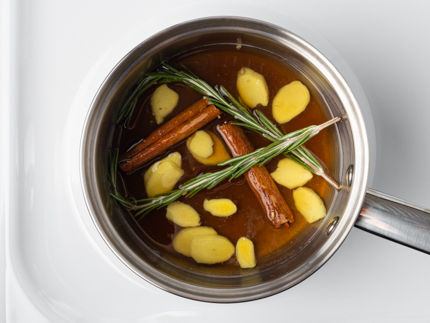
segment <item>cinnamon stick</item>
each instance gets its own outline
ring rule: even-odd
[[[209,100],[205,98],[202,98],[170,120],[149,135],[143,140],[137,144],[131,149],[119,157],[119,160],[123,159],[130,158],[136,155],[144,149],[154,143],[168,133],[172,131],[187,121],[187,120],[196,115],[205,108],[208,106]]]
[[[266,168],[264,165],[262,167],[254,166],[251,168],[244,174],[249,186],[257,198],[267,217],[271,221],[275,228],[279,228],[282,224],[287,227],[294,222],[293,215],[289,207]],[[236,125],[227,124],[217,127],[220,133],[234,157],[240,156],[254,151],[254,149],[246,137],[243,131]]]
[[[120,168],[127,173],[130,173],[165,151],[182,140],[186,138],[221,114],[222,112],[213,105],[210,105],[191,118],[186,122],[180,125],[175,129],[167,133],[158,140],[146,148],[141,151],[136,155],[130,158],[130,160],[119,164]]]

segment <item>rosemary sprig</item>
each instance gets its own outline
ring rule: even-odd
[[[218,165],[221,166],[229,166],[216,172],[202,174],[186,182],[178,189],[152,198],[148,198],[134,201],[134,203],[124,198],[116,188],[116,179],[118,159],[118,149],[116,149],[111,159],[110,168],[109,180],[112,186],[112,196],[125,207],[131,210],[136,210],[135,216],[139,220],[152,210],[164,207],[182,196],[191,197],[203,189],[211,189],[220,183],[225,180],[231,180],[240,176],[252,167],[256,165],[261,166],[269,160],[282,153],[287,153],[295,149],[320,132],[319,131],[339,120],[336,118],[317,126],[313,125],[283,136],[278,140],[267,146],[245,155],[231,159]]]
[[[187,85],[210,99],[210,102],[218,108],[244,123],[235,123],[241,126],[245,127],[258,133],[268,139],[273,141],[278,139],[274,133],[272,133],[263,125],[259,121],[252,113],[249,108],[239,102],[222,86],[217,86],[213,87],[204,81],[200,79],[190,71],[185,68],[185,71],[180,71],[164,63],[162,69],[156,72],[152,72],[145,74],[149,77],[158,78],[157,83],[179,82]]]
[[[147,76],[139,82],[134,90],[124,104],[121,109],[116,120],[117,124],[122,122],[122,121],[126,120],[125,124],[127,128],[128,127],[133,113],[137,103],[138,99],[142,93],[155,83],[158,81],[157,77]]]
[[[124,197],[122,195],[117,189],[117,168],[118,162],[119,150],[120,149],[116,148],[113,153],[113,155],[111,150],[108,151],[109,164],[110,168],[108,173],[107,176],[110,183],[113,191],[110,195],[124,206],[128,208],[131,208],[135,205]]]
[[[307,148],[303,145],[293,150],[289,153],[283,154],[288,158],[292,159],[313,173],[324,178],[328,183],[336,189],[339,190],[343,187],[339,184],[326,173],[321,165]],[[272,124],[262,112],[257,109],[255,112],[259,119],[261,123],[265,125],[269,129],[276,135],[276,139],[278,139],[282,136],[282,132]],[[340,120],[340,117],[337,118]]]
[[[218,86],[212,87],[207,83],[199,78],[185,67],[185,71],[180,71],[164,63],[162,69],[156,72],[146,73],[147,77],[151,78],[156,78],[158,83],[177,82],[184,83],[210,99],[211,103],[241,121],[232,123],[247,128],[258,133],[270,141],[276,141],[283,137],[283,133],[260,111],[256,109],[254,113],[244,104],[235,99],[223,86]],[[341,186],[325,172],[322,166],[306,148],[299,145],[296,150],[292,150],[291,153],[284,153],[285,156],[294,160],[313,173],[322,177],[337,190],[341,189]]]

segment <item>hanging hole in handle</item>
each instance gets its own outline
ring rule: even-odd
[[[326,233],[328,237],[332,232],[333,232],[336,227],[339,220],[339,217],[334,217],[336,218],[333,218],[330,222],[327,227],[327,231]]]

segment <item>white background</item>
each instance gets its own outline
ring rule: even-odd
[[[262,300],[238,304],[209,304],[184,299],[157,289],[131,273],[110,251],[96,231],[85,205],[80,188],[78,167],[79,139],[89,104],[98,87],[117,61],[142,40],[158,31],[176,23],[205,16],[230,15],[250,17],[272,22],[291,30],[309,41],[327,55],[344,75],[357,95],[368,127],[372,155],[370,187],[430,208],[429,94],[430,82],[430,1],[332,1],[303,0],[227,1],[29,1],[2,0],[1,4],[0,65],[1,134],[0,259],[0,321],[11,322],[282,322],[430,322],[430,256],[371,235],[354,228],[342,246],[329,262],[307,280],[285,292]]]

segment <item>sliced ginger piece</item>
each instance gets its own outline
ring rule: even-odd
[[[193,152],[190,148],[190,143],[194,137],[192,136],[187,139],[187,147],[190,152],[194,158],[196,160],[201,163],[205,165],[216,165],[222,162],[229,160],[230,156],[221,140],[211,131],[206,131],[210,136],[213,142],[213,154],[206,158],[203,158],[193,153]]]
[[[247,67],[243,67],[243,68],[239,70],[237,77],[237,89],[241,98],[246,105],[251,108],[255,108],[259,103],[263,106],[267,106],[269,99],[269,92],[267,84],[263,75],[260,74]]]
[[[158,164],[158,166],[154,172],[148,176],[148,179],[145,183],[145,187],[147,192],[148,197],[153,197],[159,194],[163,194],[172,190],[178,181],[183,175],[184,171],[171,161],[165,161]]]
[[[256,259],[254,250],[254,246],[253,242],[249,239],[245,237],[241,237],[237,242],[236,247],[236,256],[238,261],[241,268],[254,268],[256,265]]]
[[[200,130],[195,132],[190,141],[188,147],[190,151],[192,154],[202,158],[206,158],[210,157],[213,153],[214,151],[213,147],[214,143],[211,136],[206,131]]]
[[[235,248],[234,246],[226,237],[218,235],[199,235],[194,237],[191,241],[190,248],[190,254],[193,259],[198,263],[207,264],[212,264],[221,263],[227,261],[234,254]]]
[[[157,169],[159,164],[164,161],[170,161],[177,165],[180,169],[182,166],[182,158],[180,153],[179,152],[175,152],[168,155],[168,156],[161,160],[155,163],[145,172],[144,177],[144,181],[146,182],[149,178],[152,173]]]
[[[289,121],[298,115],[305,110],[310,101],[310,94],[308,88],[299,81],[293,81],[280,89],[273,100],[272,107],[272,114],[274,118],[277,122],[281,124],[285,123]]]
[[[291,159],[287,158],[279,160],[276,171],[271,173],[272,178],[279,184],[288,188],[289,189],[293,189],[305,185],[313,176],[311,172]]]
[[[307,222],[312,223],[326,216],[326,209],[322,199],[311,189],[307,187],[299,187],[293,191],[293,196],[295,204],[299,212],[303,215]]]
[[[167,206],[166,218],[176,224],[182,227],[195,227],[200,225],[200,216],[194,208],[187,204],[180,202],[173,202]]]
[[[171,153],[166,157],[163,159],[167,161],[172,161],[174,163],[180,168],[182,167],[182,158],[180,153],[178,152],[175,152]]]
[[[174,237],[173,242],[173,247],[177,252],[182,254],[190,258],[190,247],[192,239],[197,236],[202,235],[217,235],[217,232],[213,228],[204,226],[200,226],[198,227],[194,227],[186,228],[182,230]]]
[[[237,206],[229,199],[223,198],[225,199],[213,199],[209,200],[205,199],[204,204],[204,209],[212,214],[212,215],[220,217],[227,217],[233,215],[237,210]]]
[[[176,92],[171,90],[165,83],[157,88],[154,92],[151,97],[151,101],[150,101],[153,114],[154,114],[157,124],[161,124],[166,116],[170,114],[176,106],[179,100],[179,96]]]
[[[171,154],[165,158],[155,163],[145,172],[144,177],[144,182],[148,197],[153,197],[156,195],[165,193],[173,189],[173,188],[181,177],[183,176],[184,172],[181,168],[182,163],[180,154],[176,152]]]

